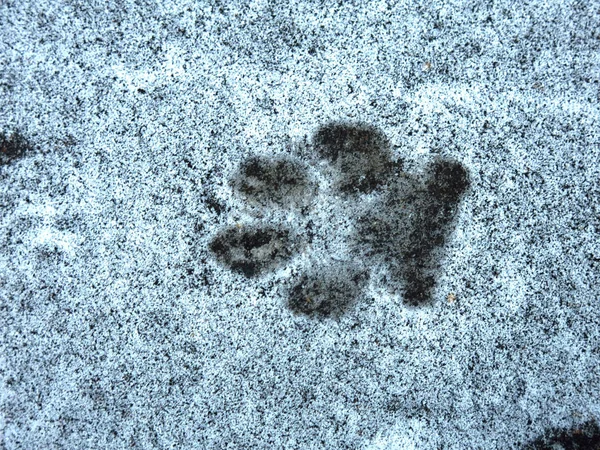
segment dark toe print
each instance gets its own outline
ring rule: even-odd
[[[328,267],[320,268],[311,273],[301,275],[289,292],[287,304],[288,308],[295,313],[309,316],[326,317],[338,317],[348,310],[353,304],[359,295],[366,278],[365,274],[350,267],[330,265]]]
[[[287,206],[303,204],[307,201],[311,189],[306,168],[297,161],[283,158],[272,160],[255,156],[248,159],[242,163],[232,182],[233,188],[249,202],[264,206],[271,204],[279,206]]]
[[[438,202],[440,207],[444,207],[444,209],[450,211],[454,209],[460,198],[467,189],[469,185],[468,174],[466,170],[463,166],[456,162],[445,160],[437,160],[432,165],[427,184],[428,193]]]
[[[468,171],[458,162],[442,159],[434,160],[423,175],[408,174],[402,171],[402,163],[393,161],[388,140],[382,132],[372,126],[361,124],[329,124],[318,129],[313,137],[312,150],[326,162],[324,175],[334,175],[334,193],[324,208],[333,214],[318,224],[313,217],[306,218],[304,242],[318,242],[328,248],[330,242],[348,241],[351,257],[357,257],[368,267],[383,265],[388,268],[388,284],[402,292],[405,304],[415,306],[430,301],[441,262],[442,251],[462,197],[469,187]],[[290,281],[292,287],[288,290],[287,307],[294,313],[314,317],[338,317],[348,310],[361,295],[369,274],[356,268],[350,263],[339,263],[327,257],[329,262],[305,272]],[[251,157],[242,163],[232,182],[233,190],[251,204],[265,208],[302,204],[308,205],[316,190],[310,181],[307,167],[294,159]],[[221,232],[209,246],[219,261],[229,268],[250,277],[271,271],[293,256],[297,250],[287,232],[269,226],[247,231],[234,227]],[[343,224],[340,212],[347,215],[346,223],[354,224],[339,236],[332,236],[330,219]],[[335,192],[345,194],[338,200]],[[303,213],[310,212],[310,208],[302,208]],[[361,195],[367,193],[375,194],[369,197]]]
[[[431,297],[431,292],[435,284],[435,273],[439,266],[440,252],[454,218],[461,197],[469,185],[467,172],[460,164],[450,161],[438,160],[430,167],[425,180],[421,181],[416,177],[405,174],[395,180],[380,202],[374,209],[364,214],[358,221],[358,231],[356,241],[359,248],[385,262],[389,268],[392,281],[404,287],[404,303],[414,306],[426,303]]]
[[[289,232],[285,230],[278,230],[270,227],[251,229],[246,229],[242,227],[234,226],[223,231],[214,237],[210,244],[210,249],[225,266],[248,277],[258,276],[266,271],[275,269],[292,255],[294,247],[291,241]]]
[[[358,125],[344,124],[330,124],[320,128],[315,134],[313,141],[317,152],[321,157],[330,161],[339,173],[338,188],[345,193],[368,193],[388,181],[388,175],[396,168],[396,164],[392,162],[389,142],[385,135],[374,127],[362,124]]]
[[[600,450],[600,428],[595,421],[590,421],[572,430],[561,430],[557,429],[548,431],[542,436],[524,447],[525,450]]]
[[[4,165],[24,155],[31,147],[28,141],[17,131],[9,135],[0,132],[0,165]]]

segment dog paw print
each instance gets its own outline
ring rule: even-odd
[[[413,174],[404,171],[402,161],[394,160],[388,139],[380,130],[365,124],[332,123],[318,128],[303,155],[268,158],[253,156],[242,162],[230,183],[233,190],[260,219],[248,224],[238,224],[221,230],[212,237],[209,248],[219,262],[229,269],[249,278],[258,277],[272,272],[302,254],[306,264],[288,280],[286,305],[294,313],[314,317],[338,317],[351,308],[362,296],[374,268],[383,268],[385,284],[390,288],[401,293],[405,304],[413,306],[423,305],[431,300],[445,242],[453,224],[461,199],[469,186],[468,171],[459,162],[440,158],[433,161],[423,173]],[[277,210],[286,220],[273,219]]]

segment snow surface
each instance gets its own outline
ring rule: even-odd
[[[0,168],[0,447],[9,449],[162,448],[205,449],[516,449],[554,427],[571,427],[600,417],[600,1],[466,2],[338,2],[46,1],[0,1],[0,133],[21,133],[33,148]],[[304,272],[351,261],[348,240],[358,206],[336,192],[327,165],[311,163],[311,138],[319,127],[333,121],[360,122],[377,127],[389,139],[393,155],[416,177],[437,157],[451,158],[466,167],[472,184],[460,204],[443,253],[432,303],[421,307],[406,307],[400,293],[388,288],[384,267],[372,267],[365,295],[342,317],[319,319],[292,314],[286,307],[286,286]],[[223,267],[209,250],[212,237],[228,226],[268,223],[301,235],[310,219],[318,236],[277,269],[251,279]],[[308,216],[293,208],[262,208],[235,194],[230,181],[242,161],[251,156],[295,155],[307,163],[310,178],[317,187]],[[377,192],[360,200],[376,202]]]

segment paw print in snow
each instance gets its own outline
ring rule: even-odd
[[[337,317],[349,309],[360,296],[368,281],[371,268],[383,265],[387,270],[386,283],[401,290],[405,304],[413,306],[423,305],[431,299],[442,250],[461,199],[469,185],[467,170],[458,162],[439,158],[433,161],[423,174],[415,175],[404,172],[402,162],[393,160],[388,139],[382,132],[369,125],[332,123],[317,129],[303,158],[282,157],[268,158],[253,156],[243,162],[231,182],[232,189],[242,197],[247,205],[263,215],[276,210],[295,210],[298,226],[291,230],[287,226],[270,223],[256,226],[238,225],[222,230],[213,237],[209,246],[218,261],[230,269],[247,277],[256,277],[274,271],[302,251],[312,251],[309,264],[290,280],[287,296],[287,307],[295,313],[320,317]],[[316,168],[316,176],[312,178],[308,167]]]

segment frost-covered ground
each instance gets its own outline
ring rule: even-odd
[[[82,448],[313,449],[517,449],[552,429],[577,430],[600,419],[600,5],[599,1],[465,2],[196,2],[3,0],[0,9],[0,447],[10,449]]]

